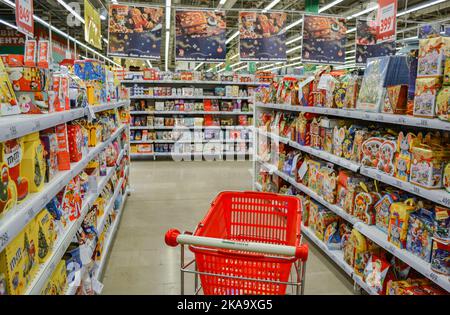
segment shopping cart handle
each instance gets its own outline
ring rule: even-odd
[[[306,261],[308,256],[308,244],[303,244],[299,246],[291,246],[261,243],[241,241],[235,241],[223,239],[182,234],[177,229],[169,229],[165,235],[165,243],[169,246],[175,247],[179,244],[213,247],[213,248],[237,250],[259,253],[263,253],[275,255],[280,255],[299,258],[303,261]]]

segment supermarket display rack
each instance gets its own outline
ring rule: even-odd
[[[121,125],[107,140],[98,144],[94,147],[89,149],[88,153],[79,161],[71,164],[71,169],[67,171],[60,171],[39,193],[33,193],[23,202],[7,213],[0,221],[0,253],[47,204],[53,197],[87,166],[89,162],[124,132],[129,130],[129,125]],[[126,100],[90,107],[39,115],[21,115],[4,117],[0,117],[0,141],[5,141],[16,138],[38,131],[103,111],[128,106],[130,100]],[[43,288],[72,241],[89,209],[95,201],[111,177],[115,167],[107,168],[106,176],[96,178],[97,186],[95,190],[89,192],[82,202],[80,217],[76,220],[70,223],[54,245],[50,255],[46,262],[40,265],[38,270],[32,281],[28,286],[25,294],[40,294]],[[117,162],[124,158],[128,158],[129,144],[126,143],[119,154]],[[107,255],[107,250],[102,254]]]
[[[443,189],[428,190],[388,175],[377,170],[364,167],[359,164],[320,150],[314,149],[308,146],[303,146],[293,141],[270,132],[263,131],[257,128],[256,118],[254,124],[255,133],[254,140],[255,155],[253,168],[254,172],[253,185],[254,190],[262,190],[262,185],[256,181],[258,166],[262,166],[272,174],[276,175],[338,215],[349,223],[362,234],[383,248],[450,293],[450,280],[448,276],[442,275],[431,270],[430,264],[403,249],[397,248],[387,240],[387,235],[373,226],[368,225],[351,215],[337,205],[329,203],[316,193],[301,183],[296,182],[295,178],[278,170],[276,166],[267,163],[258,157],[258,142],[260,135],[273,141],[283,143],[304,152],[348,169],[387,184],[404,190],[439,204],[450,207],[450,194]],[[308,112],[371,121],[381,123],[388,123],[441,130],[450,130],[450,123],[436,119],[428,119],[398,115],[375,113],[370,113],[354,110],[344,110],[332,108],[295,106],[282,104],[265,104],[256,102],[254,117],[258,117],[258,111],[277,110],[301,112]],[[333,261],[353,279],[355,286],[360,288],[372,295],[377,295],[377,292],[366,284],[360,276],[354,273],[352,268],[343,260],[342,251],[329,250],[324,242],[317,238],[311,230],[304,228],[301,232],[315,244]]]
[[[190,96],[164,96],[134,95],[130,92],[130,100],[206,100],[249,100],[250,111],[204,111],[193,110],[191,111],[159,111],[155,110],[151,111],[133,110],[129,111],[131,115],[157,115],[160,117],[167,117],[173,115],[182,115],[190,117],[209,115],[236,117],[243,115],[253,118],[253,110],[254,96],[218,96],[212,95]],[[252,82],[218,81],[184,80],[154,80],[138,79],[126,80],[120,82],[126,86],[167,86],[205,88],[210,89],[218,85],[226,86],[231,85],[246,87],[257,87],[266,83]],[[252,130],[252,126],[242,126],[238,125],[230,126],[159,126],[130,126],[130,130],[175,130],[180,127],[179,131],[184,131],[181,128],[186,128],[185,133],[192,129],[197,131],[219,129],[225,130],[230,129],[241,130],[243,129]],[[228,155],[233,151],[227,151],[222,148],[222,153],[210,152],[193,151],[175,155],[186,158],[213,157],[220,159]],[[244,139],[235,141],[219,140],[202,141],[190,142],[200,145],[208,143],[226,144],[239,143],[247,143],[246,155],[250,156],[252,151],[248,146],[253,144],[251,131],[249,135],[249,140],[243,141]],[[133,152],[129,155],[133,158],[153,158],[154,160],[158,157],[174,157],[170,152],[155,152],[154,147],[152,152]],[[130,145],[161,143],[159,144],[182,143],[188,144],[188,142],[169,140],[153,140],[135,141],[131,140]],[[236,151],[235,154],[242,154],[242,152]],[[134,72],[133,75],[139,75]]]

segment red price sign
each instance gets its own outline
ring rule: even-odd
[[[33,37],[34,35],[34,24],[33,11],[34,13],[33,6],[33,0],[15,0],[16,6],[16,24],[19,31],[28,36]]]
[[[398,0],[378,0],[379,5],[378,12],[377,16],[378,28],[377,42],[381,42],[386,41],[395,40],[396,30],[397,1]]]

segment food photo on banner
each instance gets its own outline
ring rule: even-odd
[[[98,12],[95,8],[88,0],[84,0],[84,8],[85,30],[85,38],[86,42],[99,49],[102,49],[101,36],[101,21],[100,16]]]
[[[286,52],[285,33],[283,30],[286,25],[286,13],[275,12],[269,13],[245,12],[240,12],[239,15],[240,41],[240,61],[286,61]]]
[[[176,10],[176,59],[187,61],[224,61],[226,58],[226,29],[225,12],[202,10]]]
[[[162,29],[163,8],[157,7],[132,5],[112,4],[109,8],[109,36],[108,55],[124,57],[143,58],[156,59],[160,58],[161,39]]]
[[[328,16],[310,15],[304,15],[303,20],[302,55],[302,61],[306,63],[325,64],[345,64],[345,56],[346,34],[347,29],[345,25],[345,18]]]
[[[377,42],[377,26],[375,21],[369,20],[358,19],[356,23],[356,29],[355,54],[356,64],[360,66],[366,65],[368,58],[384,56],[389,55],[394,55],[396,51],[395,48],[396,46],[395,41],[386,41],[381,43]]]

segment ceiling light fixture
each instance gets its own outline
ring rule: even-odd
[[[285,52],[288,54],[294,51],[302,48],[301,44],[300,46],[297,46],[290,49]]]
[[[232,41],[235,37],[239,35],[239,31],[237,31],[231,35],[226,41],[225,43],[227,44]]]
[[[57,0],[58,3],[62,5],[65,9],[78,19],[81,23],[85,24],[85,21],[75,10],[62,0]]]
[[[430,2],[418,5],[409,9],[407,9],[397,14],[397,17],[400,17],[409,13],[415,12],[415,11],[423,9],[443,2],[447,0],[433,0],[435,1],[430,1]]]
[[[348,20],[355,18],[378,9],[378,4],[374,5],[373,5],[365,9],[364,10],[349,16],[349,17],[345,18]]]
[[[274,0],[262,10],[262,13],[265,13],[271,9],[281,1],[282,0]]]
[[[0,18],[0,23],[5,25],[9,27],[17,30],[17,26],[5,21],[1,19]]]
[[[326,5],[318,10],[318,13],[321,13],[342,2],[344,0],[336,0],[332,2],[327,5]]]
[[[194,69],[194,71],[195,71],[201,67],[204,63],[205,62],[201,62],[201,63],[197,65]]]
[[[302,36],[299,36],[297,37],[287,41],[286,44],[287,45],[289,45],[302,39]]]
[[[165,5],[165,24],[166,28],[165,41],[165,71],[168,71],[169,59],[169,54],[170,34],[170,29],[171,9],[171,0],[166,0]]]

